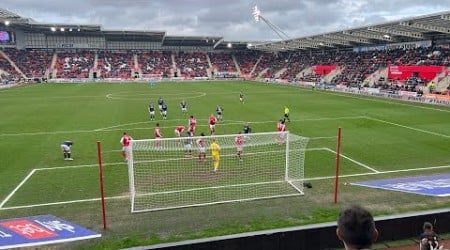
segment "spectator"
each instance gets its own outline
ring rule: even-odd
[[[443,249],[443,246],[440,246],[438,240],[438,236],[434,231],[433,225],[429,222],[425,222],[423,226],[423,231],[420,236],[420,250],[432,250]]]
[[[375,226],[374,219],[369,211],[357,205],[353,205],[349,207],[342,210],[339,215],[337,223],[337,227],[336,232],[337,236],[344,244],[346,250],[366,249],[370,249],[373,243],[377,240],[378,236],[378,232]]]

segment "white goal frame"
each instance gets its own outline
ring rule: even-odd
[[[131,140],[131,156],[128,162],[129,185],[132,213],[201,206],[224,203],[304,195],[304,169],[305,151],[309,138],[300,136],[286,132],[269,132],[265,133],[238,134],[213,136]],[[217,172],[213,171],[213,164],[209,146],[213,139],[217,141],[220,146],[220,166]],[[201,137],[206,143],[206,161],[198,157],[198,148],[196,141]],[[241,160],[238,156],[235,141],[236,136],[241,136],[245,139]],[[191,156],[185,145],[191,143]]]

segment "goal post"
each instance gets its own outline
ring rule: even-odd
[[[207,205],[222,203],[301,195],[303,191],[305,150],[308,142],[308,138],[285,132],[260,133],[206,136],[136,140],[131,141],[131,157],[128,163],[129,180],[131,203],[131,212],[141,212]],[[220,146],[218,164],[215,169],[210,147],[213,140]],[[206,150],[206,158],[202,153],[202,140]]]

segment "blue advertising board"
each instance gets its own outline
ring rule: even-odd
[[[42,215],[38,216],[0,220],[0,249],[5,249],[21,247],[28,247],[47,244],[62,243],[73,241],[96,238],[101,237],[101,234],[87,229],[73,223],[65,221],[52,215]]]
[[[443,197],[450,196],[450,174],[437,174],[433,175],[422,176],[401,178],[377,180],[368,181],[352,183],[350,184],[361,186],[384,189],[387,190],[398,191],[417,194],[432,196],[436,196]]]

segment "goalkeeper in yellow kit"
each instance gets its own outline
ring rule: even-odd
[[[220,156],[220,149],[219,145],[215,139],[213,139],[211,144],[210,145],[211,152],[213,161],[214,171],[215,172],[217,172],[219,166]]]

